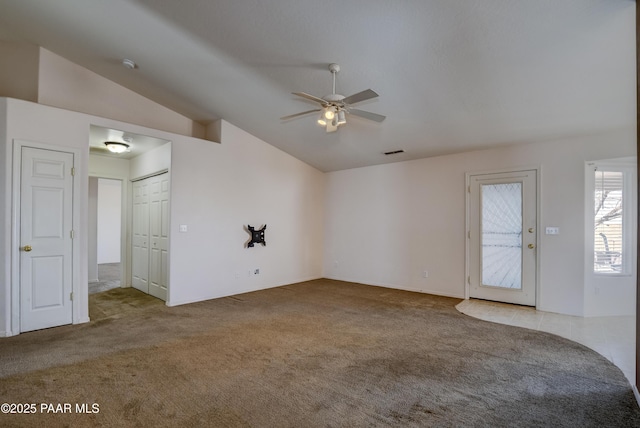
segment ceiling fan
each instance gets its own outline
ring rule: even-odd
[[[333,76],[333,93],[320,98],[303,92],[293,92],[293,94],[320,104],[321,108],[306,111],[283,117],[280,120],[286,120],[311,113],[316,112],[321,112],[320,116],[317,121],[318,124],[326,128],[326,132],[335,132],[339,126],[346,123],[346,114],[350,114],[378,122],[381,122],[387,117],[382,115],[370,112],[352,108],[351,105],[364,101],[378,97],[377,93],[370,89],[365,90],[347,97],[335,93],[336,74],[340,71],[340,65],[333,63],[328,67]]]

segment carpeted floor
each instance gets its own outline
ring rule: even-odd
[[[0,414],[0,426],[209,426],[232,427],[443,426],[640,427],[640,413],[631,389],[620,370],[599,354],[583,346],[554,335],[481,321],[459,313],[453,306],[460,300],[328,280],[318,280],[173,308],[166,307],[163,302],[132,289],[116,289],[90,296],[91,323],[28,333],[0,340],[0,401],[10,403],[35,403],[36,414]],[[69,403],[72,411],[63,414],[65,403]],[[76,410],[100,410],[90,414]]]
[[[89,283],[89,294],[100,293],[115,288],[120,287],[121,281],[121,263],[104,263],[102,264],[98,264],[98,281],[96,282]]]

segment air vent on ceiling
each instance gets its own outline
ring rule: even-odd
[[[385,152],[384,151],[384,155],[392,155],[402,153],[404,153],[404,150],[402,149],[393,151]]]

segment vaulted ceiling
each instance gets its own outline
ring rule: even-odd
[[[321,170],[330,171],[497,146],[552,140],[635,126],[635,2],[631,0],[327,0],[323,1],[295,0],[0,0],[0,39],[27,41],[45,48],[195,120],[206,122],[222,118]],[[305,92],[321,97],[331,93],[331,75],[326,67],[333,62],[340,64],[336,90],[346,96],[371,87],[380,97],[356,105],[361,109],[388,116],[381,124],[348,115],[348,123],[332,134],[317,125],[314,113],[285,121],[279,117],[315,108],[315,104],[290,93]],[[139,64],[136,70],[125,69],[120,63],[126,57]],[[402,148],[406,153],[386,157],[381,153]]]

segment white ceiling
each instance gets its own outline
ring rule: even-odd
[[[0,0],[0,39],[24,40],[45,48],[198,121],[224,119],[321,170],[329,171],[445,154],[501,145],[544,141],[635,126],[635,2],[631,0],[313,0],[106,0]],[[361,109],[388,116],[382,124],[350,116],[347,124],[334,133],[327,133],[315,124],[314,114],[282,122],[279,117],[315,108],[315,104],[290,94],[299,91],[321,96],[331,93],[331,75],[326,67],[333,61],[342,67],[337,79],[337,92],[346,96],[371,87],[381,97],[356,105]],[[123,58],[135,60],[139,68],[131,72],[120,65]],[[381,152],[402,148],[406,153],[386,158]]]

